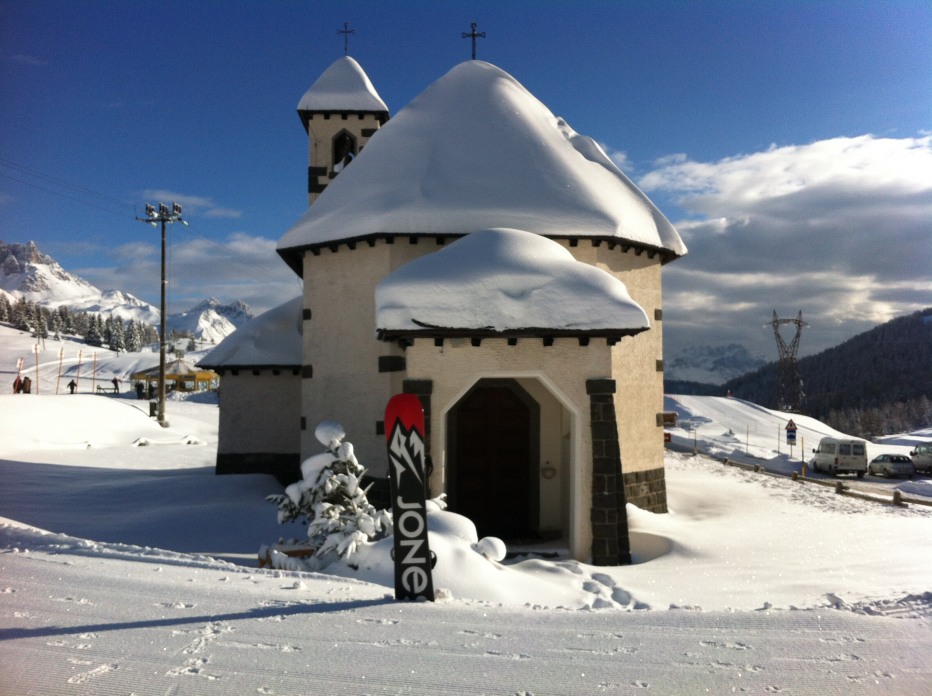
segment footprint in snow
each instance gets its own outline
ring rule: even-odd
[[[609,588],[615,587],[616,583],[614,579],[608,575],[603,573],[595,573],[591,575],[591,579]]]

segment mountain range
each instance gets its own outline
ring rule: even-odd
[[[763,357],[752,355],[745,346],[734,343],[725,345],[713,346],[691,346],[679,353],[665,358],[664,365],[664,380],[720,385],[730,380],[758,369],[768,362]]]
[[[98,313],[105,317],[114,316],[126,321],[130,319],[154,326],[160,322],[160,312],[158,308],[128,293],[113,289],[101,290],[82,278],[67,271],[50,256],[41,252],[33,241],[23,244],[0,241],[0,290],[12,303],[21,298],[51,309],[64,305],[73,311]],[[203,341],[217,343],[252,317],[249,306],[238,299],[226,305],[210,297],[184,313],[169,315],[166,319],[167,330],[191,335]]]

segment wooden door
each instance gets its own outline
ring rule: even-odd
[[[531,409],[515,390],[506,386],[480,386],[471,391],[457,406],[454,417],[455,437],[454,511],[469,518],[475,523],[480,536],[496,536],[508,539],[528,538],[532,525],[531,484],[532,448],[532,428]]]

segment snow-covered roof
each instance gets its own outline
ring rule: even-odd
[[[204,372],[188,361],[182,358],[176,358],[166,364],[165,369],[166,375],[191,375],[200,372]],[[132,374],[132,379],[142,379],[148,376],[153,377],[159,375],[161,367],[157,365]]]
[[[353,163],[342,172],[279,241],[278,250],[287,259],[304,247],[380,234],[460,235],[485,228],[510,227],[553,237],[612,238],[667,252],[671,256],[685,255],[686,248],[672,224],[618,168],[592,139],[578,134],[503,70],[482,61],[468,61],[453,68],[379,129]]]
[[[241,367],[294,367],[302,365],[302,298],[299,296],[252,319],[228,336],[198,363],[201,367],[218,368]]]
[[[631,299],[624,284],[608,272],[577,260],[557,242],[526,231],[500,228],[474,232],[437,251],[409,262],[384,278],[376,287],[376,323],[379,336],[391,337],[410,332],[441,334],[448,332],[524,332],[538,330],[551,332],[632,334],[649,328],[648,317],[642,308]]]
[[[303,95],[297,106],[298,112],[383,112],[387,115],[388,109],[359,63],[351,57],[347,56],[337,60],[319,77]],[[306,121],[306,116],[302,113],[302,120]]]

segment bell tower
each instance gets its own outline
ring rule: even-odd
[[[389,111],[360,65],[351,57],[345,56],[332,64],[303,95],[296,109],[309,136],[308,205],[313,203],[326,187],[361,151],[369,139],[389,118]]]

